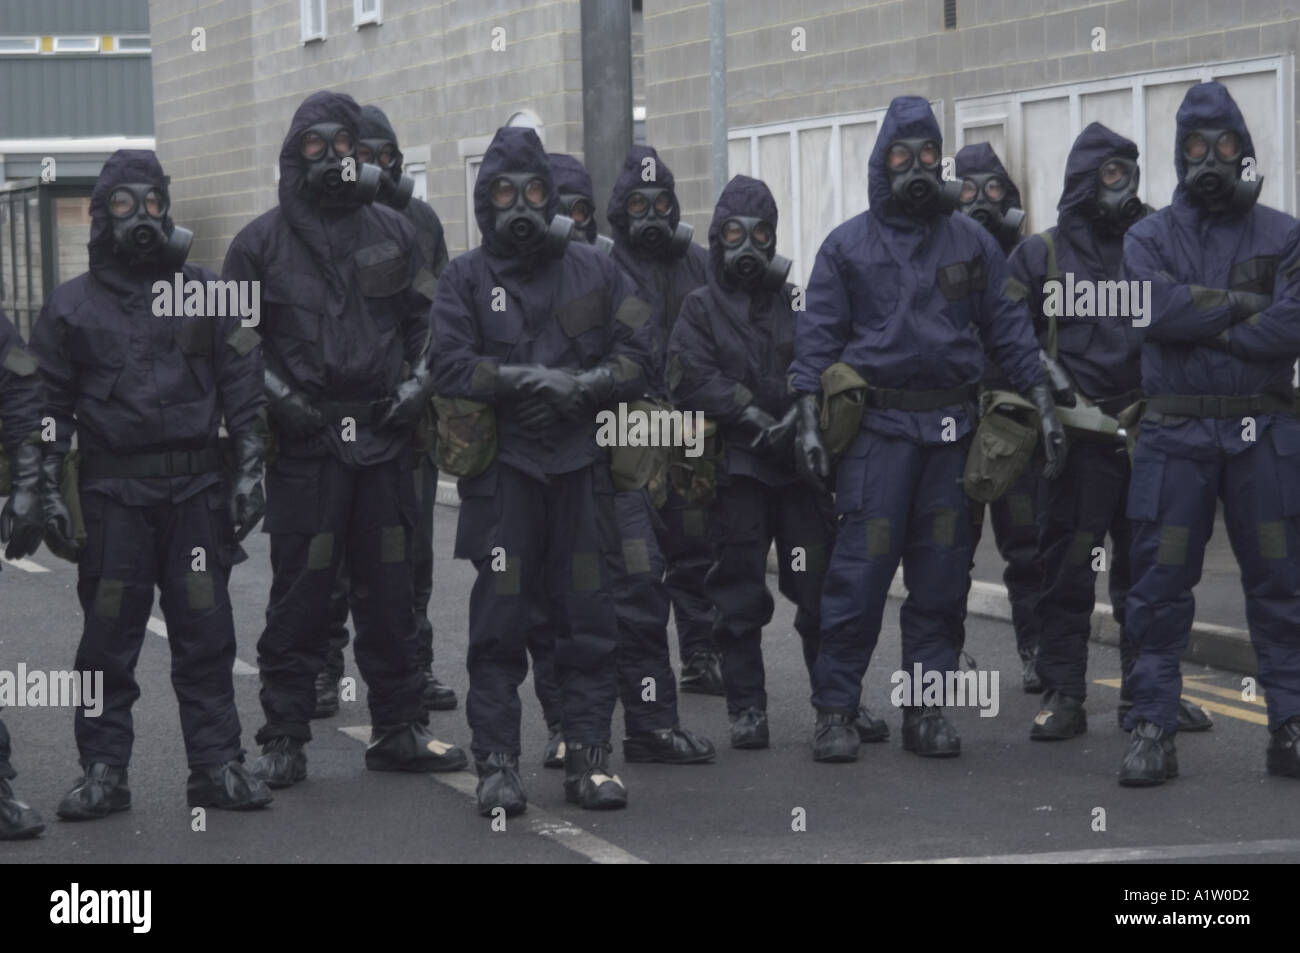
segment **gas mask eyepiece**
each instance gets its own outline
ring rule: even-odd
[[[1120,156],[1114,156],[1104,161],[1098,169],[1098,185],[1096,203],[1097,223],[1103,232],[1120,235],[1144,216],[1146,209],[1138,194],[1140,171],[1136,161]]]
[[[1244,212],[1254,205],[1262,188],[1263,177],[1256,174],[1251,182],[1242,179],[1241,173],[1244,157],[1244,141],[1238,133],[1230,129],[1196,128],[1184,134],[1179,148],[1186,166],[1183,182],[1193,200],[1212,212]]]
[[[583,235],[589,243],[595,243],[597,239],[596,224],[594,216],[594,206],[592,200],[580,193],[574,192],[561,191],[558,195],[561,207],[565,215],[572,219],[579,233]]]
[[[1021,209],[1008,207],[1009,186],[1005,178],[997,173],[973,173],[966,176],[960,184],[959,205],[961,211],[979,223],[1003,244],[1015,241],[1026,214]]]
[[[109,193],[107,207],[111,221],[116,252],[130,264],[151,263],[177,267],[184,263],[192,243],[193,232],[174,225],[171,236],[164,231],[164,220],[169,209],[169,200],[164,190],[145,183],[128,183],[114,187]]]
[[[552,258],[561,256],[574,231],[574,221],[565,215],[556,215],[548,222],[545,212],[550,198],[550,189],[543,178],[533,173],[505,173],[494,179],[489,188],[489,199],[493,208],[496,234],[503,244],[519,255]]]
[[[655,257],[672,258],[683,254],[693,235],[693,228],[680,224],[674,229],[670,227],[671,217],[678,203],[673,192],[665,188],[649,187],[632,190],[624,200],[624,209],[629,218],[628,235],[630,244],[635,248]]]
[[[939,143],[935,139],[913,138],[893,140],[886,152],[886,164],[890,180],[891,198],[902,213],[913,217],[928,218],[947,213],[959,207],[962,188],[961,183],[944,181],[940,178],[941,155]]]
[[[783,285],[792,263],[789,259],[775,254],[775,229],[768,221],[754,216],[733,216],[723,221],[717,233],[723,248],[723,272],[726,279],[747,293],[778,291]]]

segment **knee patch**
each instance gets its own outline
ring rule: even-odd
[[[402,563],[406,557],[406,533],[403,526],[382,526],[381,533],[380,563]]]
[[[331,566],[334,546],[334,533],[319,533],[312,537],[308,549],[306,570],[316,570],[327,569]]]
[[[1259,552],[1262,558],[1270,560],[1286,559],[1287,555],[1286,525],[1284,521],[1261,521],[1257,526],[1257,536]]]
[[[522,578],[520,561],[518,557],[506,556],[505,561],[506,567],[504,571],[494,571],[495,594],[499,596],[515,596],[520,594]]]
[[[867,557],[885,555],[891,551],[891,538],[890,519],[886,516],[876,518],[868,518],[865,522],[866,546],[866,553]]]
[[[689,507],[681,511],[683,534],[689,537],[704,537],[707,532],[707,524],[705,510],[695,507]]]
[[[1084,530],[1077,530],[1074,534],[1067,558],[1068,565],[1075,566],[1088,562],[1094,545],[1094,537],[1091,532]]]
[[[600,587],[600,560],[599,553],[574,553],[572,560],[573,582],[574,590],[580,592],[589,592],[598,591]]]
[[[643,538],[630,538],[623,541],[622,545],[625,569],[628,574],[638,574],[649,573],[651,569],[647,541]]]
[[[951,508],[938,508],[933,513],[932,537],[935,544],[945,547],[953,547],[955,543],[955,538],[958,510]]]
[[[1034,525],[1034,502],[1026,493],[1012,493],[1007,496],[1006,500],[1009,514],[1013,526],[1020,527]]]
[[[206,571],[200,572],[191,572],[186,575],[186,597],[188,607],[192,610],[199,611],[210,610],[215,607],[215,589],[212,574]]]
[[[106,578],[101,578],[97,585],[93,613],[97,618],[116,619],[121,615],[124,590],[124,581]]]
[[[1157,556],[1157,563],[1161,565],[1184,565],[1186,560],[1189,538],[1189,526],[1161,526]]]

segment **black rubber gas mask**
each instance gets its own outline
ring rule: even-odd
[[[130,265],[155,264],[178,269],[187,259],[194,233],[175,225],[170,236],[165,233],[163,223],[169,208],[169,201],[165,191],[149,184],[132,183],[115,186],[108,195],[107,208],[111,219],[116,253]]]
[[[559,191],[558,196],[563,213],[573,220],[575,227],[579,234],[583,236],[588,243],[595,244],[598,236],[596,223],[594,215],[594,203],[589,197],[577,192]]]
[[[394,141],[383,139],[361,139],[358,145],[356,155],[359,162],[377,165],[382,171],[377,199],[398,210],[405,208],[412,198],[415,183],[411,177],[402,174],[402,156]]]
[[[1254,181],[1245,181],[1241,177],[1244,148],[1243,138],[1236,131],[1211,128],[1198,128],[1187,132],[1179,145],[1186,167],[1183,183],[1193,201],[1213,212],[1244,212],[1254,205],[1262,188],[1263,177],[1256,173]]]
[[[327,207],[353,207],[371,203],[378,195],[382,173],[378,166],[362,162],[357,156],[354,133],[344,125],[335,123],[321,123],[310,127],[301,134],[299,141],[300,154],[307,164],[306,187],[320,205]]]
[[[941,156],[939,141],[932,139],[898,139],[891,142],[886,152],[886,164],[890,181],[891,199],[901,213],[912,217],[927,218],[951,212],[959,206],[962,187],[960,183],[943,181],[940,176]]]
[[[1113,235],[1121,235],[1146,214],[1146,208],[1138,194],[1140,171],[1136,161],[1120,156],[1114,156],[1104,161],[1098,170],[1098,185],[1096,201],[1096,225],[1102,232]]]
[[[670,259],[683,256],[693,237],[693,227],[680,222],[674,230],[670,228],[671,217],[678,203],[673,192],[663,188],[649,187],[630,191],[624,202],[624,209],[629,218],[628,237],[632,247],[651,256]]]
[[[783,285],[792,263],[789,259],[775,254],[775,228],[768,222],[758,217],[734,216],[724,220],[719,229],[718,236],[723,249],[723,273],[728,282],[751,294],[779,290]]]
[[[978,222],[1002,244],[1009,244],[1016,239],[1025,217],[1024,210],[1009,207],[1009,187],[1006,178],[997,173],[972,173],[963,178],[959,199],[961,211]]]
[[[565,247],[574,234],[574,222],[568,216],[557,214],[548,222],[546,212],[550,196],[549,187],[544,179],[533,172],[499,174],[489,186],[489,196],[493,209],[495,234],[500,241],[518,255],[557,258],[563,255]]]

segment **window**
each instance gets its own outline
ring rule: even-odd
[[[736,129],[729,131],[729,172],[762,179],[771,190],[778,207],[777,252],[792,259],[791,280],[806,285],[818,248],[833,228],[868,207],[867,164],[885,108],[871,112]],[[935,111],[942,124],[942,106]]]
[[[413,178],[414,185],[412,197],[427,201],[427,181],[426,164],[422,162],[412,163],[408,162],[403,165],[403,173]]]
[[[20,37],[9,36],[0,38],[0,54],[34,54],[40,52],[40,38],[35,36],[29,37]]]
[[[1177,183],[1174,167],[1174,116],[1187,89],[1200,81],[1218,80],[1228,88],[1244,115],[1258,154],[1258,169],[1264,180],[1260,202],[1294,214],[1296,208],[1294,175],[1295,153],[1293,135],[1280,133],[1292,127],[1293,59],[1289,56],[1170,70],[955,101],[957,146],[986,140],[992,144],[1020,188],[1028,217],[1027,234],[1054,225],[1066,159],[1075,136],[1090,122],[1098,121],[1136,142],[1140,154],[1142,199],[1156,208],[1168,204]]]
[[[100,48],[100,39],[97,35],[90,37],[54,37],[54,53],[97,53]]]
[[[304,44],[315,41],[324,41],[326,32],[325,11],[324,0],[301,0],[301,40]]]
[[[146,36],[119,36],[113,37],[111,47],[106,44],[104,52],[125,53],[151,53],[150,37]]]
[[[377,25],[382,23],[382,0],[353,0],[354,14],[354,28],[372,24]]]

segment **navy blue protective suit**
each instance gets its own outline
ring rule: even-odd
[[[82,764],[128,765],[133,743],[131,706],[140,693],[133,674],[158,586],[190,767],[219,766],[242,755],[231,673],[237,645],[227,584],[233,562],[244,557],[234,538],[217,429],[223,418],[231,435],[255,428],[263,405],[261,356],[256,332],[241,326],[238,314],[158,316],[153,285],[161,280],[170,296],[175,267],[129,268],[115,252],[107,198],[116,185],[141,183],[166,191],[164,171],[151,151],[119,150],[106,161],[90,198],[89,271],[57,287],[43,309],[31,337],[57,433],[51,450],[66,454],[75,432],[81,457],[80,495],[88,539],[78,567],[78,594],[86,617],[75,668],[104,673],[104,711],[91,719],[79,708],[74,727]],[[187,264],[180,269],[184,280],[209,281],[217,277],[206,269]],[[156,476],[131,476],[126,468],[163,465]]]
[[[641,394],[649,361],[649,306],[635,297],[632,284],[611,259],[581,242],[570,242],[560,259],[539,260],[515,255],[497,238],[488,188],[499,174],[533,172],[548,186],[547,219],[560,208],[544,152],[532,129],[500,128],[484,156],[473,196],[483,244],[451,262],[439,283],[432,311],[435,344],[431,357],[435,394],[496,403],[498,458],[480,475],[458,481],[461,498],[455,556],[473,560],[479,575],[470,598],[467,715],[473,734],[472,750],[480,760],[493,753],[520,754],[520,705],[517,688],[527,672],[527,647],[539,625],[555,630],[554,672],[559,686],[564,737],[569,744],[606,745],[616,693],[617,624],[610,588],[612,563],[619,546],[607,453],[596,443],[596,420],[560,420],[539,429],[520,422],[517,403],[496,398],[498,366],[535,364],[578,371],[609,363],[617,378],[616,400]]]
[[[1038,636],[1037,670],[1045,688],[1080,700],[1086,697],[1087,647],[1096,597],[1092,551],[1110,535],[1113,549],[1107,577],[1115,617],[1121,628],[1120,651],[1124,672],[1131,667],[1134,651],[1124,609],[1129,583],[1130,527],[1125,512],[1130,476],[1130,463],[1122,441],[1089,438],[1077,433],[1070,443],[1062,477],[1046,483],[1039,553],[1044,586],[1035,610]],[[1116,155],[1136,161],[1139,153],[1134,143],[1095,121],[1079,134],[1068,157],[1056,225],[1049,229],[1055,250],[1058,282],[1071,273],[1075,282],[1120,280],[1124,237],[1094,227],[1092,209],[1099,190],[1098,171],[1106,160]],[[1140,333],[1128,316],[1080,317],[1057,315],[1057,359],[1080,391],[1112,417],[1140,397],[1139,357]],[[1049,277],[1048,248],[1042,236],[1034,235],[1022,242],[1009,258],[1010,295],[1025,299],[1043,347],[1048,347],[1048,321],[1043,308],[1043,285]]]
[[[424,679],[416,667],[410,548],[418,516],[412,474],[414,463],[409,429],[380,429],[372,423],[370,407],[393,393],[405,363],[412,366],[426,358],[429,337],[428,300],[411,285],[421,265],[415,231],[403,216],[381,205],[325,211],[303,191],[306,164],[299,151],[300,135],[314,123],[340,123],[358,129],[361,110],[349,96],[322,91],[308,97],[296,111],[280,155],[279,205],[255,219],[236,236],[226,256],[224,278],[261,281],[262,328],[267,366],[316,405],[328,421],[324,429],[302,440],[281,432],[279,458],[268,468],[265,531],[270,534],[273,576],[265,629],[258,645],[265,724],[256,737],[261,745],[278,736],[310,740],[309,720],[315,705],[314,680],[326,661],[330,592],[344,562],[350,579],[350,603],[357,631],[355,658],[368,687],[372,724],[388,728],[424,718],[420,700]]]
[[[652,147],[637,144],[629,151],[608,203],[607,216],[615,243],[614,258],[635,282],[640,296],[652,304],[655,341],[654,365],[650,375],[650,390],[656,397],[668,396],[663,376],[666,344],[686,295],[707,283],[709,253],[693,242],[680,257],[669,259],[653,257],[634,248],[629,241],[628,228],[630,219],[624,207],[628,194],[639,187],[675,188],[673,173]],[[707,507],[688,505],[672,487],[660,514],[666,529],[658,541],[667,566],[665,580],[671,598],[683,664],[697,653],[712,652],[713,609],[704,592],[704,579],[712,563],[712,549],[708,536]],[[680,221],[680,211],[675,202],[668,226],[675,229]]]
[[[433,662],[433,629],[427,613],[432,592],[433,564],[433,528],[437,483],[435,449],[418,454],[413,476],[419,513],[416,533],[412,547],[412,566],[417,634],[417,665],[426,670]],[[420,250],[420,269],[412,282],[418,291],[431,299],[437,280],[449,260],[442,223],[430,204],[413,196],[400,211],[414,227]],[[342,576],[330,596],[329,649],[327,669],[336,680],[344,674],[343,652],[349,640],[346,624],[348,614],[346,578]],[[388,139],[397,146],[397,136],[385,113],[378,106],[366,105],[361,110],[360,139]],[[401,176],[403,156],[398,149],[394,168],[384,171],[395,183]],[[386,194],[381,191],[380,202]]]
[[[1018,652],[1022,660],[1033,658],[1039,639],[1034,610],[1044,578],[1037,554],[1037,540],[1039,531],[1038,500],[1043,480],[1037,468],[1028,467],[1007,493],[989,505],[996,544],[1006,564],[1003,576],[1010,602]],[[958,178],[974,173],[996,173],[1007,182],[1007,193],[1003,203],[1006,208],[1021,209],[1020,192],[989,143],[975,143],[962,148],[956,155],[956,174]],[[987,389],[1007,389],[1009,382],[997,363],[987,355],[983,386]],[[982,535],[985,505],[972,501],[970,508],[972,523],[972,553],[978,546]],[[1020,241],[1018,233],[1015,238],[1000,241],[1003,253],[1009,256]]]
[[[984,351],[990,350],[1017,390],[1025,393],[1041,381],[1042,373],[1030,322],[1022,304],[1005,297],[1006,263],[995,239],[975,221],[958,213],[925,220],[898,215],[886,205],[891,192],[884,156],[893,139],[915,137],[940,140],[939,128],[924,98],[900,97],[891,102],[868,164],[870,209],[834,229],[819,250],[809,285],[806,311],[796,316],[795,359],[790,369],[791,386],[798,393],[818,392],[821,372],[838,360],[852,365],[873,387],[912,391],[960,389],[972,395],[984,372]],[[968,402],[958,399],[934,410],[920,411],[868,406],[860,433],[838,465],[835,490],[840,526],[822,598],[822,642],[815,668],[813,703],[819,710],[854,715],[859,704],[861,683],[877,639],[890,583],[901,558],[909,595],[901,610],[904,669],[954,670],[971,553],[968,499],[960,484],[973,420]],[[877,390],[871,400],[893,402]]]
[[[1171,204],[1130,227],[1124,242],[1124,276],[1151,283],[1151,324],[1142,330],[1141,381],[1150,402],[1164,395],[1241,395],[1238,401],[1202,408],[1203,417],[1157,412],[1151,403],[1142,421],[1134,457],[1127,515],[1133,520],[1132,573],[1126,620],[1139,653],[1128,680],[1135,701],[1125,727],[1144,719],[1171,733],[1176,730],[1181,681],[1179,666],[1195,615],[1192,589],[1200,577],[1204,551],[1213,526],[1216,497],[1222,499],[1229,538],[1241,569],[1249,626],[1271,731],[1300,712],[1300,427],[1292,408],[1292,365],[1300,351],[1300,223],[1289,215],[1257,204],[1245,212],[1212,214],[1192,202],[1181,180],[1186,170],[1180,147],[1176,146],[1179,181]],[[1222,85],[1204,82],[1189,89],[1177,114],[1177,141],[1191,128],[1231,129],[1243,137],[1246,157],[1255,153],[1240,110]],[[1273,295],[1271,307],[1236,324],[1221,289],[1244,289]],[[1229,352],[1206,345],[1227,329]]]
[[[833,504],[829,493],[820,494],[799,482],[790,450],[775,458],[748,450],[752,437],[738,433],[735,426],[744,408],[754,405],[780,421],[794,403],[786,385],[786,373],[794,353],[795,317],[791,307],[791,288],[748,294],[724,277],[721,225],[731,217],[757,217],[776,227],[777,206],[765,183],[740,174],[728,183],[718,200],[709,230],[710,267],[707,285],[687,295],[670,339],[668,375],[676,408],[701,412],[718,424],[726,450],[717,495],[710,512],[710,531],[716,547],[716,561],[706,577],[705,593],[718,610],[713,635],[723,660],[721,666],[729,711],[767,707],[761,639],[763,627],[771,621],[775,603],[766,585],[767,553],[776,540],[780,592],[797,605],[795,624],[811,676],[820,637],[820,597],[834,535]]]

